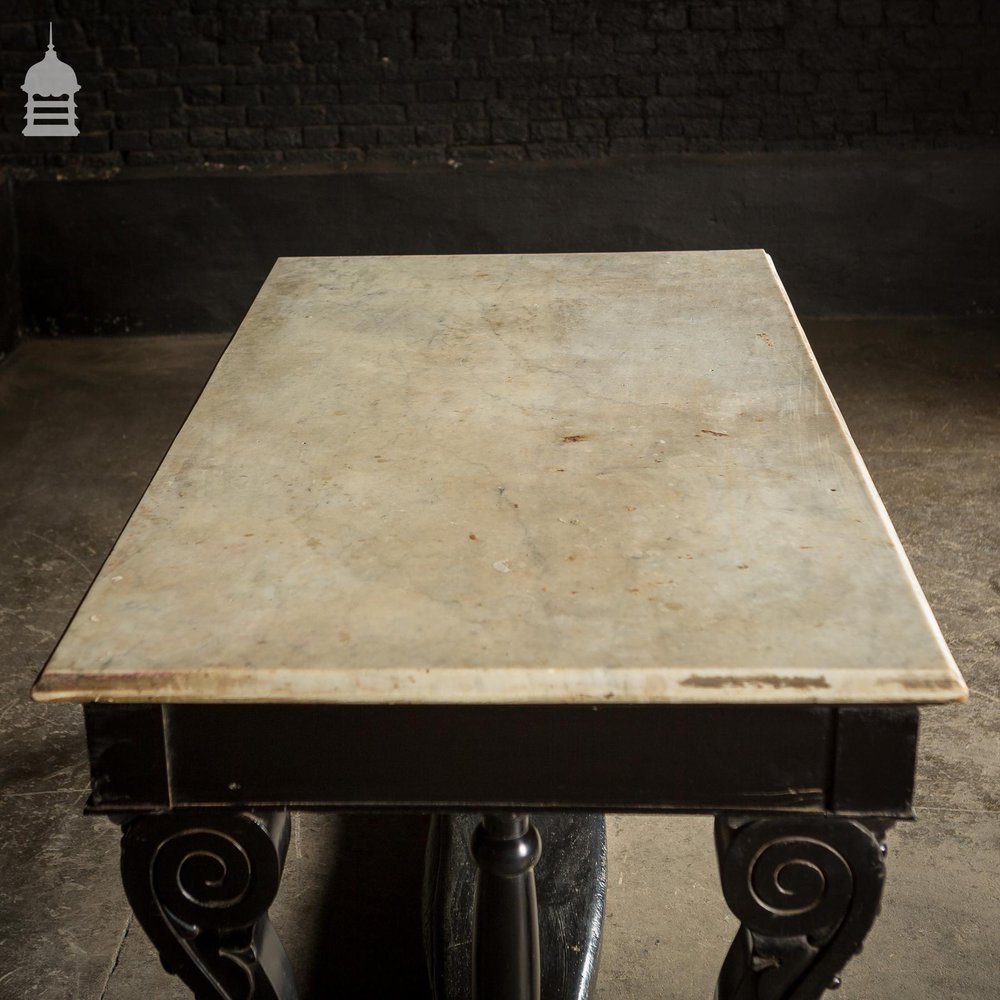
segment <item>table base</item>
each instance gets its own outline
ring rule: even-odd
[[[428,844],[425,901],[425,939],[434,1000],[538,1000],[542,995],[563,1000],[586,1000],[595,981],[606,883],[606,848],[602,814],[494,812],[434,817]],[[289,841],[289,811],[186,809],[115,817],[123,824],[122,871],[126,894],[139,921],[158,950],[165,970],[180,977],[199,1000],[299,1000],[291,968],[267,914],[278,888]],[[722,965],[715,1000],[814,1000],[839,985],[838,973],[861,945],[878,912],[884,879],[885,833],[892,822],[831,815],[718,813],[716,839],[724,897],[742,925]],[[548,842],[554,858],[536,887],[535,870]]]

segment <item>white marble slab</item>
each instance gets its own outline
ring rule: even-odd
[[[33,691],[42,700],[361,702],[939,702],[964,698],[967,691],[765,253],[725,252],[310,258],[279,260]]]

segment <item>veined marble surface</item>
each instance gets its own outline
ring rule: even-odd
[[[279,260],[34,689],[41,700],[361,702],[942,702],[966,696],[962,680],[764,251],[720,252],[292,258]]]

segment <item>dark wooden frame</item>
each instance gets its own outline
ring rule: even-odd
[[[918,723],[917,707],[706,705],[397,705],[191,704],[135,705],[94,703],[85,707],[93,790],[88,812],[116,813],[192,807],[484,811],[509,807],[634,812],[803,811],[908,818],[911,810]]]
[[[295,996],[292,977],[265,915],[285,858],[288,810],[415,811],[484,814],[472,841],[479,872],[474,996],[479,1000],[531,1000],[538,997],[538,925],[532,870],[540,851],[529,814],[544,811],[714,813],[723,892],[742,926],[720,974],[717,1000],[815,1000],[860,945],[878,909],[884,875],[884,835],[895,820],[911,818],[919,714],[916,706],[744,705],[493,705],[93,704],[84,707],[93,784],[88,812],[106,814],[124,825],[123,872],[130,901],[169,967],[186,981],[200,1000],[254,995],[288,1000]],[[176,913],[168,898],[184,877],[202,886],[182,893],[187,901],[217,890],[210,865],[227,870],[226,852],[265,872],[252,882],[261,895],[254,909],[242,902],[229,923],[218,899],[205,903],[206,922]]]

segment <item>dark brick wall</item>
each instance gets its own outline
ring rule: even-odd
[[[729,152],[804,149],[1000,146],[1000,0],[649,0],[645,2],[507,2],[503,0],[287,0],[6,0],[0,7],[4,128],[0,135],[0,162],[22,167],[59,167],[75,171],[152,164],[258,164],[381,161],[445,163],[481,159],[582,159],[661,152]],[[23,73],[43,53],[48,18],[53,18],[58,53],[78,71],[81,137],[70,140],[23,138]]]

